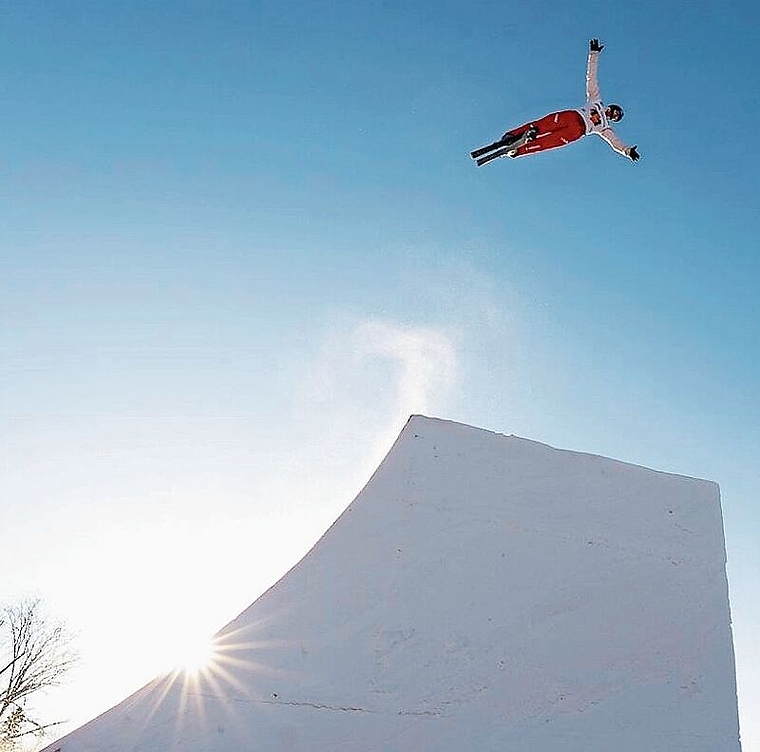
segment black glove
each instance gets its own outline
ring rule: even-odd
[[[595,38],[590,40],[589,47],[591,52],[601,52],[605,45],[599,43],[598,39]]]
[[[640,156],[637,150],[637,146],[634,145],[627,150],[627,154],[631,160],[635,162],[639,160]]]

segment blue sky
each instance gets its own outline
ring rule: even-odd
[[[571,2],[550,10],[491,2],[196,2],[28,2],[0,8],[0,125],[0,424],[4,454],[0,490],[10,530],[0,561],[15,576],[0,585],[0,599],[36,592],[80,632],[85,663],[75,685],[50,702],[81,723],[155,673],[167,640],[203,604],[202,629],[213,630],[238,613],[300,556],[351,499],[412,411],[425,413],[716,481],[722,486],[745,752],[760,751],[760,727],[749,711],[760,703],[758,457],[760,453],[760,275],[755,124],[760,118],[757,43],[760,13],[755,4]],[[617,133],[643,155],[638,165],[616,155],[600,139],[586,139],[554,153],[475,168],[467,153],[523,121],[583,103],[586,44],[593,35],[606,44],[599,66],[602,95],[627,109]],[[110,659],[113,643],[136,646],[112,679],[107,692],[97,666]],[[144,613],[172,613],[148,624]]]

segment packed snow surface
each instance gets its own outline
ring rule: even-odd
[[[230,752],[234,750],[305,752],[489,752],[739,752],[737,706],[719,490],[714,483],[660,472],[435,419],[413,416],[368,484],[303,560],[218,634],[217,662],[197,677],[178,675],[159,678],[98,718],[48,747],[48,752]]]

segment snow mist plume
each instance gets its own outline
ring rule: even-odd
[[[395,388],[396,394],[395,412],[397,417],[404,416],[417,412],[422,413],[428,412],[434,403],[445,400],[456,380],[457,370],[457,358],[456,349],[450,336],[438,329],[416,326],[407,327],[376,320],[364,322],[357,327],[353,336],[356,356],[362,359],[383,358],[396,365],[398,372]]]

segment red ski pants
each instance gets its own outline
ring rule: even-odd
[[[537,137],[518,149],[515,156],[522,156],[536,152],[562,147],[573,141],[577,140],[586,134],[586,125],[582,116],[577,110],[569,110],[549,114],[536,121],[532,121],[507,132],[512,135],[521,135],[532,124],[536,125],[538,129]]]

